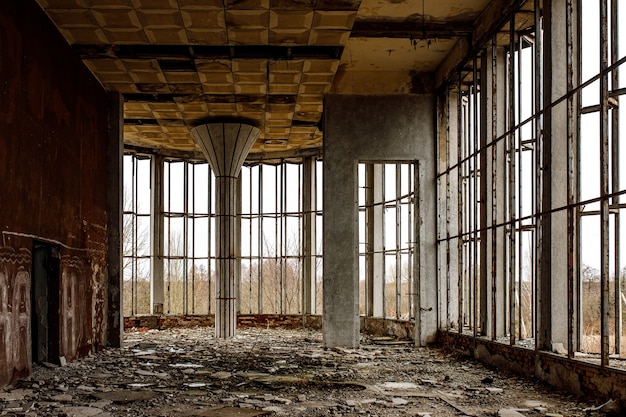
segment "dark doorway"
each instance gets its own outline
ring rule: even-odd
[[[59,324],[59,310],[60,250],[58,245],[39,242],[35,242],[33,248],[32,289],[32,354],[33,362],[59,362],[60,331]]]

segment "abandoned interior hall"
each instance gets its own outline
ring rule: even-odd
[[[456,366],[469,361],[499,378],[516,376],[597,404],[612,400],[626,407],[626,241],[626,144],[626,101],[626,5],[617,0],[3,0],[0,9],[0,414],[14,390],[36,382],[40,372],[65,372],[73,366],[157,343],[176,343],[189,337],[214,349],[252,349],[256,346],[299,346],[321,361],[362,361],[407,355],[403,373],[413,382],[425,379],[416,363],[439,362]],[[251,362],[241,359],[239,370],[256,371]],[[463,414],[462,406],[451,407],[448,414]]]

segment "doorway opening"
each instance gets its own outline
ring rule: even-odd
[[[46,362],[59,363],[60,332],[59,313],[60,291],[59,287],[60,275],[60,246],[43,242],[35,242],[33,246],[32,291],[32,316],[31,320],[32,350],[32,360],[36,363]]]

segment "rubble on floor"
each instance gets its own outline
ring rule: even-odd
[[[433,348],[415,348],[411,345],[364,337],[359,349],[324,349],[320,332],[273,329],[239,329],[236,338],[229,340],[216,340],[210,328],[128,331],[123,350],[112,349],[61,367],[48,364],[34,366],[33,375],[0,392],[0,416],[176,416],[218,416],[222,417],[295,416],[556,416],[605,415],[598,405],[551,391],[548,387],[511,375],[495,372],[473,361]]]

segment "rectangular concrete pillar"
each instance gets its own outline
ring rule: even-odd
[[[163,259],[164,249],[164,220],[163,216],[164,208],[164,158],[159,155],[154,155],[152,159],[151,172],[151,215],[150,219],[151,225],[150,231],[151,249],[151,262],[150,313],[154,315],[164,314],[164,297],[165,293],[164,278],[164,263]]]
[[[327,95],[325,99],[324,125],[325,129],[324,154],[324,294],[323,328],[324,344],[329,347],[335,346],[356,347],[359,343],[359,293],[357,168],[359,161],[419,162],[421,200],[419,206],[420,241],[415,245],[420,253],[415,256],[418,261],[419,308],[416,323],[419,345],[436,340],[437,330],[436,215],[435,146],[435,100],[432,94],[407,95],[375,96]]]
[[[555,343],[561,343],[566,347],[568,342],[568,261],[571,257],[568,253],[568,233],[574,233],[574,230],[568,230],[567,209],[551,213],[552,209],[563,207],[567,204],[567,183],[568,179],[567,162],[567,130],[568,122],[567,101],[564,100],[553,106],[549,105],[567,94],[567,70],[568,64],[566,15],[568,2],[545,0],[544,6],[544,106],[547,110],[544,114],[543,177],[543,197],[542,236],[540,278],[538,285],[538,327],[537,344],[539,349],[552,350]],[[575,57],[571,57],[574,63],[572,67],[576,71],[577,66]]]
[[[459,239],[448,239],[458,234],[458,177],[456,169],[447,174],[440,177],[439,192],[437,200],[439,225],[440,231],[438,235],[441,242],[438,247],[439,271],[439,326],[444,329],[458,329],[458,284],[459,280],[458,269],[458,249]],[[439,138],[439,174],[444,173],[457,163],[458,127],[457,117],[458,95],[457,91],[451,91],[439,98],[438,128]]]

